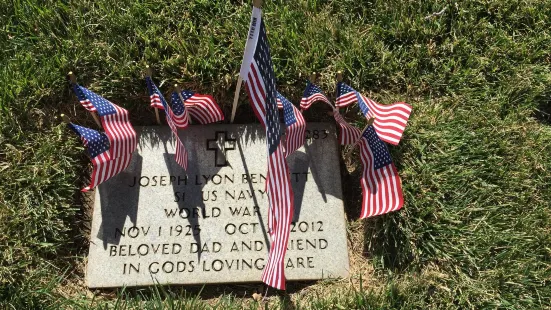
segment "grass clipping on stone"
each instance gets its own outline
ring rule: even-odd
[[[303,91],[305,77],[313,71],[321,73],[320,86],[330,94],[335,94],[334,72],[342,69],[349,84],[381,103],[405,101],[413,105],[413,113],[400,146],[389,148],[402,178],[406,205],[398,212],[363,221],[357,220],[361,201],[357,153],[350,163],[341,163],[352,268],[350,278],[316,283],[290,283],[287,295],[269,297],[268,304],[257,303],[250,298],[258,286],[168,287],[90,291],[83,286],[89,216],[80,189],[90,173],[82,168],[89,164],[80,144],[55,117],[64,112],[79,123],[93,127],[93,120],[78,106],[63,76],[73,70],[80,82],[129,110],[134,126],[155,124],[143,78],[145,63],[152,64],[164,92],[173,81],[202,93],[213,93],[228,117],[250,17],[250,5],[240,1],[117,1],[111,0],[39,3],[26,0],[0,3],[0,15],[4,21],[0,33],[0,174],[0,308],[125,308],[161,309],[287,307],[329,309],[370,308],[506,308],[529,309],[551,307],[551,127],[551,18],[551,3],[544,1],[333,1],[266,2],[264,12],[280,92],[297,104]],[[239,123],[256,122],[243,94],[236,118]],[[344,110],[347,119],[362,129],[364,121],[355,108]],[[306,121],[330,120],[323,110],[305,112]]]

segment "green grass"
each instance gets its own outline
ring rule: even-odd
[[[400,146],[390,148],[403,180],[406,205],[402,211],[351,225],[364,230],[366,260],[375,267],[373,282],[379,285],[333,294],[302,294],[298,283],[292,297],[272,300],[270,306],[291,304],[298,309],[399,308],[501,308],[530,309],[551,307],[551,65],[551,2],[545,0],[415,1],[310,0],[306,1],[265,1],[265,17],[280,90],[296,103],[303,92],[303,78],[313,71],[321,72],[321,84],[328,94],[335,94],[334,71],[343,70],[349,83],[380,102],[407,101],[415,108]],[[134,125],[154,124],[154,117],[148,106],[143,72],[146,62],[154,67],[158,79],[213,94],[228,115],[251,12],[248,1],[113,1],[47,1],[15,0],[0,2],[0,246],[0,308],[12,309],[105,308],[246,308],[257,309],[257,305],[239,295],[221,292],[208,301],[203,292],[178,288],[155,288],[139,290],[119,290],[101,294],[82,289],[82,265],[87,253],[87,216],[78,190],[84,184],[86,159],[83,150],[55,116],[64,113],[88,126],[94,122],[77,104],[64,78],[67,71],[74,71],[81,83],[130,110]],[[345,175],[348,214],[357,214],[359,192],[358,174]],[[242,95],[238,122],[254,122],[254,117]],[[350,110],[346,118],[363,126],[356,108]],[[307,120],[315,121],[314,113],[306,113]],[[424,18],[445,8],[442,15]]]

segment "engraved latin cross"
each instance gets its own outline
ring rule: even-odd
[[[211,151],[215,151],[215,167],[225,167],[230,165],[226,158],[226,152],[228,151],[235,150],[236,140],[229,137],[227,131],[215,131],[215,139],[207,139],[207,150]]]

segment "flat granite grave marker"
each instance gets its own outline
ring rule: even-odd
[[[139,143],[130,165],[123,173],[100,185],[95,194],[90,247],[87,265],[87,284],[91,288],[151,285],[155,283],[166,284],[189,284],[259,282],[269,252],[269,238],[267,230],[267,216],[268,202],[265,186],[267,166],[265,132],[259,125],[225,125],[192,126],[178,133],[189,153],[189,165],[187,173],[174,161],[174,148],[169,127],[138,127]],[[295,210],[285,262],[287,280],[309,280],[348,276],[349,265],[338,152],[335,129],[333,125],[322,123],[308,124],[307,143],[288,158],[295,199]]]

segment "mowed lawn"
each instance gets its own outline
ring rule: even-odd
[[[303,92],[304,78],[313,71],[321,73],[320,85],[333,100],[335,95],[335,71],[343,70],[346,82],[381,103],[407,101],[414,109],[400,146],[390,148],[404,185],[405,206],[402,211],[364,221],[358,220],[361,195],[358,172],[343,171],[350,240],[357,267],[349,279],[311,284],[290,284],[288,295],[271,296],[266,306],[252,301],[250,289],[234,286],[229,289],[169,287],[102,291],[89,291],[84,284],[84,267],[88,244],[89,211],[79,191],[89,175],[88,161],[80,142],[61,123],[59,113],[65,113],[80,124],[95,126],[91,117],[77,104],[64,75],[73,70],[82,84],[128,109],[134,125],[154,125],[143,74],[145,64],[151,64],[164,92],[175,81],[197,91],[214,94],[228,118],[252,10],[249,1],[151,1],[109,0],[49,1],[15,0],[0,2],[0,309],[118,308],[232,308],[283,307],[333,309],[366,308],[475,309],[534,309],[551,307],[551,2],[547,0],[415,1],[403,0],[265,1],[264,14],[280,91],[297,104]],[[237,119],[242,123],[256,121],[243,93]],[[346,118],[361,128],[365,122],[356,107],[346,110]],[[307,121],[330,120],[321,108],[305,113]]]

